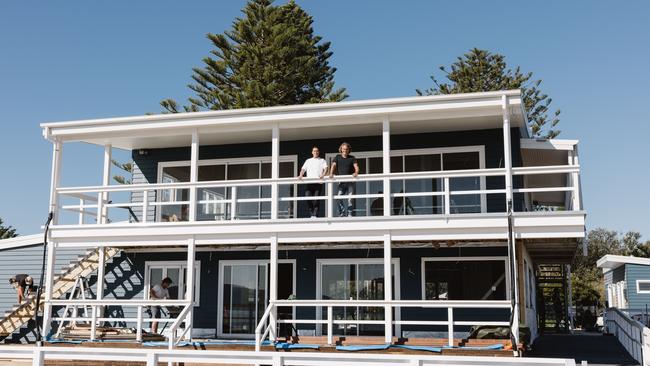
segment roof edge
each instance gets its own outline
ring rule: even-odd
[[[43,244],[43,233],[38,233],[40,234],[36,234],[21,236],[17,236],[17,237],[0,240],[0,251],[4,250],[17,248]]]

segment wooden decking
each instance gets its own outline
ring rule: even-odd
[[[445,355],[480,356],[513,357],[513,353],[510,349],[510,341],[501,339],[456,339],[453,344],[459,348],[443,348],[441,352],[434,352],[401,348],[390,348],[378,350],[362,350],[354,353],[385,353],[416,354]],[[308,345],[318,345],[318,349],[277,349],[272,345],[263,345],[261,351],[290,352],[294,351],[305,352],[348,352],[335,349],[338,346],[347,346],[384,345],[384,337],[335,337],[335,345],[327,345],[327,337],[310,337],[305,336],[288,339],[279,339],[279,342]],[[239,341],[218,340],[224,342],[216,345],[214,340],[195,340],[192,344],[179,347],[183,349],[210,350],[254,351],[256,347],[251,343]],[[84,342],[79,344],[61,343],[45,343],[49,347],[73,347],[138,348],[166,348],[166,344],[153,345],[146,345],[136,342],[118,342],[105,341],[101,342]],[[393,345],[400,345],[439,347],[447,346],[448,342],[447,338],[393,338]],[[499,350],[467,348],[463,347],[482,347],[497,344],[502,344],[503,348]]]

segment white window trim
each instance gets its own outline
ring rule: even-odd
[[[223,295],[224,267],[228,265],[257,265],[264,264],[268,266],[270,262],[269,260],[259,260],[254,259],[250,260],[219,260],[218,299],[218,305],[217,332],[217,337],[226,337],[238,339],[241,338],[245,339],[253,337],[254,333],[246,334],[236,333],[238,334],[227,333],[223,333],[223,301],[224,297]],[[296,259],[279,259],[277,263],[291,263],[293,266],[293,289],[292,291],[295,296],[297,286],[296,282],[297,276],[297,268]],[[294,306],[293,311],[293,317],[295,320],[296,314],[296,309]],[[267,301],[268,299],[268,288],[266,289],[267,295]]]
[[[640,290],[640,283],[650,283],[650,280],[636,280],[636,287],[637,293],[642,294],[646,294],[650,293],[650,290]]]
[[[384,258],[328,258],[326,259],[317,259],[316,270],[316,297],[318,300],[322,300],[321,282],[322,278],[322,265],[346,265],[369,264],[383,264]],[[400,287],[400,262],[399,258],[392,258],[391,262],[394,270],[393,274],[395,285],[393,292],[394,300],[401,300]],[[399,307],[396,307],[394,315],[394,320],[398,321],[401,320],[401,312]],[[322,334],[322,324],[316,324],[316,335]],[[316,320],[321,320],[322,316],[322,312],[317,307],[316,312]],[[401,325],[395,325],[395,334],[401,334]]]
[[[233,164],[262,163],[272,163],[272,156],[259,156],[257,157],[229,158],[213,159],[204,159],[198,161],[198,166],[225,164],[224,176],[227,178],[228,170],[228,165]],[[162,183],[164,167],[174,167],[191,166],[191,160],[181,160],[179,161],[168,161],[158,162],[157,173],[157,183]],[[294,163],[294,175],[297,175],[298,163],[298,159],[297,155],[283,155],[279,157],[279,162],[290,162]],[[158,206],[156,209],[156,221],[160,223],[162,216],[162,206]],[[163,194],[156,194],[156,201],[161,202]],[[297,212],[297,207],[298,201],[294,201],[294,212]],[[297,185],[293,188],[296,195],[297,193]],[[228,182],[228,179],[223,180]]]
[[[421,260],[421,299],[426,301],[426,277],[425,266],[426,262],[447,262],[470,261],[504,261],[506,288],[506,300],[510,300],[510,272],[508,264],[508,256],[472,256],[470,257],[423,257]]]
[[[182,280],[182,275],[183,269],[187,267],[187,261],[145,261],[145,268],[144,285],[145,290],[144,299],[148,301],[151,287],[150,278],[150,271],[151,267],[180,267],[182,271],[178,274]],[[192,302],[194,307],[200,307],[200,292],[201,286],[200,282],[201,276],[201,263],[199,259],[194,262],[194,267],[196,271],[194,278],[195,289],[194,290],[195,294],[194,295],[196,301]],[[180,283],[178,285],[180,293],[182,291],[182,287]]]
[[[479,152],[479,169],[485,169],[485,145],[469,145],[467,146],[444,147],[436,148],[390,150],[390,156],[407,156],[433,154],[455,153],[470,152]],[[368,151],[350,152],[356,158],[378,158],[382,157],[382,150],[377,150],[375,151]],[[481,206],[481,213],[487,213],[487,203],[486,194],[480,194]],[[486,176],[480,176],[480,190],[486,190]],[[334,153],[326,153],[325,157],[329,165],[331,161],[339,152]],[[444,168],[442,164],[440,168]]]

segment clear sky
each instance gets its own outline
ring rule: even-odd
[[[355,1],[343,0],[297,1],[314,17],[316,33],[332,43],[337,85],[347,87],[351,100],[415,95],[415,89],[430,87],[429,74],[475,46],[505,54],[510,65],[517,65],[543,79],[543,90],[554,98],[553,106],[562,109],[561,138],[580,139],[583,197],[589,228],[603,227],[620,231],[637,230],[650,240],[650,141],[650,1],[554,1],[540,2],[504,1]],[[224,32],[239,13],[245,1],[1,1],[0,11],[0,216],[22,234],[37,233],[46,216],[49,191],[51,145],[41,137],[40,122],[134,115],[159,111],[158,101],[169,96],[183,101],[189,94],[186,85],[190,80],[191,70],[211,48],[204,34]],[[89,154],[83,146],[65,150],[64,184],[98,183],[101,162],[98,148]]]

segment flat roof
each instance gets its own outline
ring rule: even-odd
[[[45,138],[53,140],[86,142],[99,145],[110,144],[117,148],[127,149],[189,146],[188,134],[195,130],[201,135],[200,144],[212,144],[271,141],[270,129],[277,125],[282,131],[281,140],[298,139],[303,136],[329,137],[335,129],[347,129],[346,133],[381,134],[381,121],[388,119],[391,123],[391,133],[398,134],[431,131],[447,131],[494,128],[502,126],[502,98],[507,96],[512,127],[527,128],[520,89],[489,92],[379,99],[226,110],[184,113],[164,114],[45,123],[41,124]]]
[[[643,258],[631,256],[609,255],[605,255],[597,261],[597,265],[599,268],[608,269],[612,270],[626,264],[650,265],[650,258]]]

